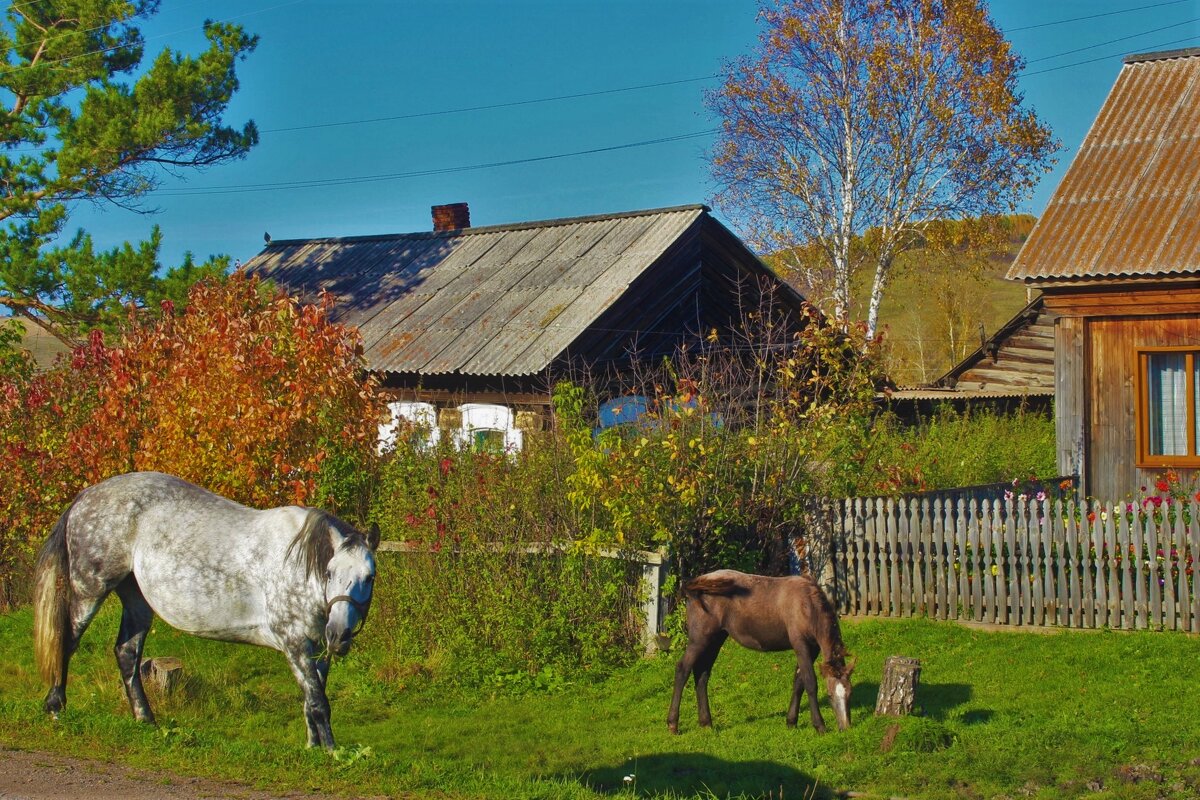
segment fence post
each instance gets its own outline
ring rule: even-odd
[[[643,610],[645,614],[645,624],[643,635],[646,654],[652,654],[658,650],[659,646],[658,636],[661,631],[664,612],[663,608],[665,600],[662,595],[662,586],[667,575],[668,563],[661,553],[642,553],[642,579],[646,587],[646,598],[643,602]]]

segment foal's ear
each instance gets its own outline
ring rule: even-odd
[[[857,664],[857,657],[854,657],[848,665],[847,665],[844,673],[846,678],[849,678],[853,672]]]
[[[380,540],[380,529],[377,522],[372,522],[366,536],[366,541],[369,547],[373,551],[377,550]]]

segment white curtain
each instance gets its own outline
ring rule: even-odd
[[[1150,455],[1187,455],[1187,382],[1186,357],[1184,353],[1154,353],[1149,355],[1148,371],[1149,385],[1148,409],[1149,413]]]

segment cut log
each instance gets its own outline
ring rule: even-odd
[[[141,675],[143,682],[152,684],[165,694],[173,691],[179,683],[183,674],[183,663],[179,658],[171,657],[159,657],[143,660],[141,666]]]
[[[918,688],[920,672],[920,660],[894,655],[886,659],[880,684],[875,712],[876,716],[904,716],[912,713]]]

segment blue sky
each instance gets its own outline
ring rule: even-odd
[[[581,156],[420,176],[411,173],[543,157],[702,133],[716,127],[701,99],[724,60],[749,52],[757,39],[756,3],[731,0],[678,2],[550,0],[546,2],[370,2],[302,0],[170,0],[145,29],[150,54],[167,47],[194,53],[203,45],[199,27],[204,18],[235,20],[262,38],[258,48],[239,69],[242,88],[227,113],[232,124],[254,119],[263,133],[260,144],[244,161],[167,181],[145,204],[159,213],[143,215],[84,204],[75,209],[69,226],[89,229],[101,247],[145,238],[155,222],[164,228],[163,262],[174,265],[188,249],[199,257],[222,252],[244,261],[262,249],[264,231],[279,239],[428,230],[431,204],[468,201],[475,226],[707,201],[713,193],[705,158],[711,134]],[[1122,66],[1120,54],[1200,45],[1200,0],[992,0],[991,13],[1029,64],[1020,84],[1028,100],[1064,144],[1055,170],[1044,178],[1023,209],[1040,214]],[[450,114],[434,112],[666,83],[652,88]],[[250,187],[299,181],[360,178],[337,185],[246,191]],[[1147,6],[1153,7],[1061,24],[1044,23]]]

